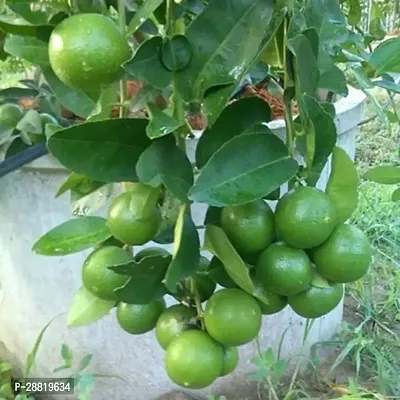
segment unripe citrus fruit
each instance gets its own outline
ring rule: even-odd
[[[266,289],[273,293],[283,296],[290,296],[301,292],[308,288],[313,278],[313,271],[311,263],[306,253],[302,250],[293,248],[283,243],[279,242],[273,244],[261,253],[257,262],[255,273],[258,280]]]
[[[88,291],[99,298],[105,300],[118,300],[114,290],[124,285],[129,278],[125,275],[117,274],[107,267],[120,264],[126,264],[133,261],[132,255],[126,251],[116,246],[100,247],[91,253],[84,262],[82,270],[82,278],[83,284]]]
[[[139,262],[140,261],[144,258],[151,256],[168,256],[170,253],[166,250],[160,247],[149,247],[141,250],[135,255],[135,261]]]
[[[166,307],[164,299],[160,299],[144,305],[128,304],[120,301],[117,306],[117,313],[116,311],[117,320],[122,329],[131,334],[142,334],[150,331],[155,328],[158,318]]]
[[[223,347],[224,355],[224,359],[223,368],[221,373],[220,376],[225,376],[229,374],[234,371],[238,364],[239,360],[239,352],[237,347]]]
[[[129,245],[143,245],[152,239],[157,232],[161,224],[161,215],[159,210],[155,204],[146,204],[147,197],[141,198],[140,193],[125,192],[118,196],[112,203],[109,209],[107,223],[112,235],[123,242]]]
[[[160,316],[156,325],[156,335],[158,342],[162,348],[166,349],[174,338],[178,336],[183,332],[190,329],[194,329],[196,326],[196,311],[182,304],[177,304],[166,309]]]
[[[288,303],[287,297],[283,296],[273,293],[266,289],[263,285],[259,283],[257,279],[253,275],[252,279],[255,286],[259,293],[263,295],[268,304],[258,299],[257,300],[261,309],[262,315],[271,315],[279,312],[285,308]]]
[[[332,232],[336,223],[336,209],[334,204],[330,197],[320,190],[313,187],[299,187],[285,194],[278,202],[275,214],[275,219],[276,229],[279,239],[293,247],[304,249],[315,247],[323,243],[329,236]]]
[[[358,228],[352,225],[346,224],[338,226],[326,242],[314,251],[314,260],[319,274],[330,281],[336,283],[346,283],[355,281],[364,276],[367,271],[372,259],[372,248],[366,235]]]
[[[120,66],[130,58],[131,52],[129,45],[115,23],[107,17],[99,14],[88,13],[74,15],[64,20],[53,29],[49,41],[49,55],[51,67],[60,80],[69,86],[81,89],[91,89],[114,82],[119,76],[122,70]]]
[[[204,388],[212,384],[220,375],[224,365],[224,355],[222,346],[213,340],[206,332],[199,330],[188,330],[173,340],[167,349],[165,355],[165,364],[167,373],[171,380],[182,387],[194,389],[199,389]]]
[[[323,286],[314,286],[313,284],[305,291],[293,296],[289,297],[289,304],[294,311],[299,315],[305,318],[319,318],[333,310],[340,302],[344,294],[343,284],[331,284],[327,283]]]
[[[258,200],[241,206],[230,206],[223,208],[221,215],[221,225],[232,244],[240,254],[250,254],[259,252],[263,250],[271,244],[275,236],[274,221],[273,212],[267,203],[262,200]]]
[[[24,114],[23,110],[16,104],[11,103],[8,103],[0,105],[0,126],[4,126],[10,128],[14,128],[23,116]]]
[[[204,313],[204,320],[206,328],[211,337],[227,347],[243,345],[253,340],[257,335],[261,326],[261,310],[256,300],[250,295],[240,289],[223,289],[213,294],[213,295],[208,301]]]

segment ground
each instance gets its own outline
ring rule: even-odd
[[[359,205],[351,221],[367,233],[374,247],[374,261],[369,273],[364,279],[352,285],[347,286],[343,327],[337,336],[331,342],[319,344],[305,373],[294,377],[282,378],[279,373],[282,364],[276,363],[260,378],[258,395],[241,400],[266,399],[283,400],[304,399],[359,399],[366,398],[387,399],[400,398],[400,286],[399,250],[400,246],[400,204],[391,201],[391,194],[394,188],[369,182],[361,179]],[[368,167],[385,163],[399,163],[399,128],[394,123],[389,130],[381,120],[374,119],[361,127],[357,140],[356,162],[361,177]],[[8,72],[2,74],[1,89],[14,84],[23,77],[17,64],[12,72],[7,65]],[[376,91],[377,96],[382,104],[388,102],[384,92]],[[368,102],[366,113],[367,118],[375,113]],[[171,395],[164,400],[186,400],[185,396],[178,397]],[[208,400],[226,400],[218,396]]]

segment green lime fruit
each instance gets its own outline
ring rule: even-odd
[[[224,360],[222,372],[220,374],[221,377],[229,374],[234,371],[238,364],[239,360],[239,352],[237,347],[223,347],[224,355]]]
[[[261,311],[263,315],[270,315],[275,314],[283,310],[287,306],[288,302],[287,297],[283,296],[273,293],[265,288],[262,284],[260,284],[252,273],[252,279],[257,291],[265,298],[265,302],[258,299],[256,299],[259,304]]]
[[[49,56],[51,67],[60,80],[69,86],[80,89],[91,89],[112,83],[119,78],[122,70],[121,65],[131,57],[131,51],[128,43],[116,24],[109,18],[100,14],[89,13],[74,15],[64,20],[53,29],[49,41]]]
[[[322,191],[313,187],[299,187],[285,194],[278,202],[275,214],[275,221],[276,229],[279,239],[291,246],[296,248],[305,249],[315,247],[321,244],[328,239],[334,228],[336,223],[336,209],[334,204],[330,197]]]
[[[8,128],[15,128],[18,123],[21,119],[23,117],[24,113],[21,107],[15,104],[11,103],[8,103],[0,105],[0,126],[4,126]]]
[[[313,284],[305,291],[293,296],[289,297],[289,304],[295,313],[305,318],[312,319],[322,317],[337,307],[341,300],[344,293],[343,284],[329,284],[327,281],[326,284],[322,286],[314,286]]]
[[[156,205],[146,203],[147,196],[142,197],[140,193],[134,193],[129,191],[121,194],[113,201],[109,209],[107,222],[112,235],[123,242],[129,245],[142,245],[150,241],[156,234],[161,224],[161,214]]]
[[[190,330],[184,332],[172,341],[165,353],[165,365],[167,374],[173,382],[185,388],[192,389],[201,389],[209,386],[219,377],[224,365],[224,353],[221,345],[215,342],[206,332],[199,330]]]
[[[154,256],[161,256],[165,257],[171,254],[166,250],[162,248],[158,247],[149,247],[141,250],[135,255],[135,261],[138,262],[147,257]]]
[[[132,255],[127,251],[115,246],[110,246],[108,247],[102,247],[95,250],[88,256],[83,265],[82,272],[82,278],[83,284],[87,290],[97,297],[104,300],[118,300],[114,290],[124,285],[129,278],[124,275],[115,273],[107,267],[111,266],[129,263],[133,261]]]
[[[209,265],[209,269],[208,276],[217,284],[225,288],[238,288],[238,286],[227,273],[225,268],[221,261],[217,257],[213,256]]]
[[[158,342],[163,349],[166,349],[174,338],[178,336],[187,330],[196,328],[196,311],[182,304],[176,304],[166,309],[160,316],[156,325],[156,337]]]
[[[275,237],[274,219],[272,210],[266,202],[262,200],[258,200],[247,204],[239,206],[232,206],[224,207],[221,214],[221,226],[225,232],[235,249],[241,254],[250,254],[260,252],[269,246],[273,241]]]
[[[273,244],[260,255],[256,265],[255,274],[259,282],[270,292],[283,296],[290,296],[301,292],[308,288],[313,278],[313,270],[312,265],[306,253],[302,250],[291,247],[283,243],[279,242]]]
[[[222,344],[227,347],[238,346],[245,344],[253,340],[257,335],[260,329],[262,316],[260,308],[256,300],[250,295],[240,289],[223,289],[213,294],[214,295],[207,301],[204,313],[204,320],[205,326],[210,336]]]
[[[158,318],[164,310],[166,306],[164,299],[159,299],[147,304],[142,305],[119,302],[117,306],[117,313],[116,311],[117,320],[122,329],[131,334],[137,335],[138,334],[143,334],[152,330],[155,328]]]
[[[372,248],[366,235],[358,228],[352,225],[346,224],[339,225],[326,242],[314,251],[314,260],[318,272],[321,276],[334,283],[346,283],[353,282],[363,277],[367,271],[372,259]]]

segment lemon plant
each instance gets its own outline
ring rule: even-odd
[[[35,253],[50,256],[62,256],[92,249],[82,267],[82,285],[72,302],[68,318],[68,326],[81,326],[98,320],[115,308],[115,319],[128,334],[137,335],[155,329],[157,340],[165,352],[166,372],[175,383],[188,388],[202,388],[234,370],[238,362],[238,347],[255,339],[260,329],[263,315],[276,313],[288,306],[305,318],[318,318],[334,309],[343,297],[343,283],[352,282],[366,274],[373,253],[364,233],[346,223],[357,205],[358,175],[350,157],[337,144],[334,99],[348,94],[344,69],[352,69],[363,91],[376,84],[393,92],[400,91],[390,74],[398,70],[400,40],[390,40],[369,51],[371,42],[382,38],[377,30],[366,36],[360,32],[361,7],[357,1],[307,0],[257,0],[181,1],[167,0],[74,2],[22,2],[9,0],[10,15],[0,18],[0,29],[7,33],[4,43],[5,52],[35,64],[57,100],[81,118],[77,124],[48,123],[46,148],[71,173],[56,195],[68,192],[86,198],[107,187],[116,191],[105,218],[97,215],[95,208],[52,229],[34,244]],[[278,138],[267,126],[272,117],[270,105],[257,94],[258,84],[282,94],[287,138]],[[208,124],[198,140],[194,160],[189,159],[186,141],[194,135],[187,119],[192,110],[200,110]],[[205,239],[202,243],[190,209],[194,204],[206,204]],[[7,105],[1,113],[3,126],[12,125],[21,115],[15,106]],[[315,187],[326,164],[331,163],[331,174],[325,191]],[[132,99],[128,98],[126,81],[140,82],[140,89]],[[243,96],[243,82],[250,82],[254,89],[251,96]],[[381,119],[391,122],[394,116],[379,109]],[[168,307],[164,301],[167,296],[179,303]],[[214,256],[210,261],[201,256],[204,249]],[[159,246],[173,243],[172,254]],[[276,211],[271,208],[265,201],[275,201]],[[151,242],[151,250],[137,248]],[[289,187],[286,195],[280,187]]]

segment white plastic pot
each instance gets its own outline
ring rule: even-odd
[[[54,198],[57,189],[68,173],[47,155],[21,170],[0,179],[0,340],[5,346],[0,346],[1,358],[8,357],[19,363],[23,363],[39,332],[47,322],[57,315],[68,310],[71,300],[81,284],[81,265],[87,253],[60,257],[45,257],[34,254],[31,250],[33,243],[48,230],[71,218],[71,208],[68,196]],[[115,399],[150,400],[177,388],[167,377],[163,363],[163,352],[155,340],[154,333],[138,336],[129,335],[119,328],[113,313],[92,325],[80,328],[66,329],[65,316],[58,317],[47,331],[38,354],[34,375],[40,377],[53,377],[52,370],[61,364],[60,349],[62,343],[68,343],[77,359],[88,352],[94,355],[91,371],[95,373],[120,375],[131,383],[131,388],[116,379],[98,380],[92,399],[98,400]],[[282,357],[294,356],[300,351],[306,321],[297,316],[288,307],[278,314],[264,318],[260,339],[261,350],[271,347],[276,352],[283,334],[286,330],[282,348]],[[337,115],[337,126],[340,133],[338,143],[354,158],[355,150],[355,137],[358,131],[357,125],[363,117],[363,105],[365,97],[360,91],[350,88],[349,95],[335,103]],[[253,370],[252,359],[256,354],[256,344],[252,343],[240,349],[241,362],[235,373],[219,381],[202,393],[224,394],[231,400],[244,398],[247,391],[246,375]],[[328,315],[315,321],[307,345],[329,339],[342,321],[342,304]],[[196,205],[192,211],[197,223],[202,224],[205,207]],[[273,121],[268,125],[280,136],[285,130],[284,121]],[[327,166],[317,186],[324,188],[331,169]],[[188,142],[189,152],[193,158],[196,141]]]

